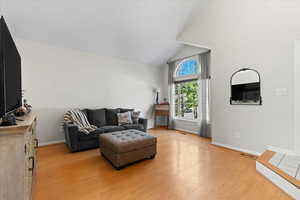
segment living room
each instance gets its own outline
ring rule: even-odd
[[[296,0],[283,1],[275,0],[260,1],[256,0],[236,1],[197,0],[185,1],[96,1],[82,2],[58,1],[32,1],[0,0],[0,12],[6,22],[1,21],[1,45],[0,74],[3,80],[0,84],[1,123],[0,134],[2,148],[0,162],[4,164],[1,171],[0,199],[6,200],[31,199],[37,200],[68,199],[251,199],[300,199],[300,175],[298,171],[300,164],[300,143],[298,119],[300,114],[299,100],[300,26],[298,22],[300,3]],[[17,68],[10,72],[10,44],[4,24],[8,27],[20,59],[16,64]],[[14,88],[18,104],[10,106],[11,91],[10,84],[19,81],[18,89]],[[235,77],[252,72],[250,81]],[[241,80],[248,87],[237,87]]]

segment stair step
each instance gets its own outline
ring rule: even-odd
[[[278,167],[280,161],[278,161],[278,160],[280,156],[277,155],[276,156],[276,152],[270,151],[265,151],[257,160],[257,161],[283,178],[287,181],[292,184],[299,189],[300,189],[300,181],[298,180],[293,176],[291,175],[294,173],[289,173],[289,171],[285,170],[285,171],[279,168]],[[299,173],[298,176],[299,178]],[[277,158],[275,157],[277,156]]]
[[[269,151],[265,151],[257,160],[257,161],[283,178],[287,181],[292,184],[299,189],[300,189],[300,181],[295,178],[294,171],[290,170],[284,170],[279,168],[280,163],[279,163],[282,158],[279,157],[281,156],[275,153],[277,152]]]

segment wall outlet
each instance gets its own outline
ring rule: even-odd
[[[288,88],[276,88],[275,92],[276,96],[286,96],[288,92],[287,89]]]

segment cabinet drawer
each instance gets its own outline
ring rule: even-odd
[[[156,110],[155,113],[155,115],[160,116],[168,116],[169,115],[169,111],[160,110]]]

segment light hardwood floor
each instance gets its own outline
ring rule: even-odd
[[[252,158],[241,156],[239,152],[229,150],[211,145],[209,140],[190,134],[183,134],[183,132],[160,129],[154,129],[149,132],[158,137],[158,154],[154,160],[146,160],[135,164],[117,172],[104,158],[100,157],[98,149],[73,154],[69,152],[64,144],[60,144],[38,148],[38,166],[36,183],[34,186],[34,200],[195,200],[247,200],[285,200],[290,199],[287,195],[271,183],[261,175],[256,172],[255,167],[255,160]]]

